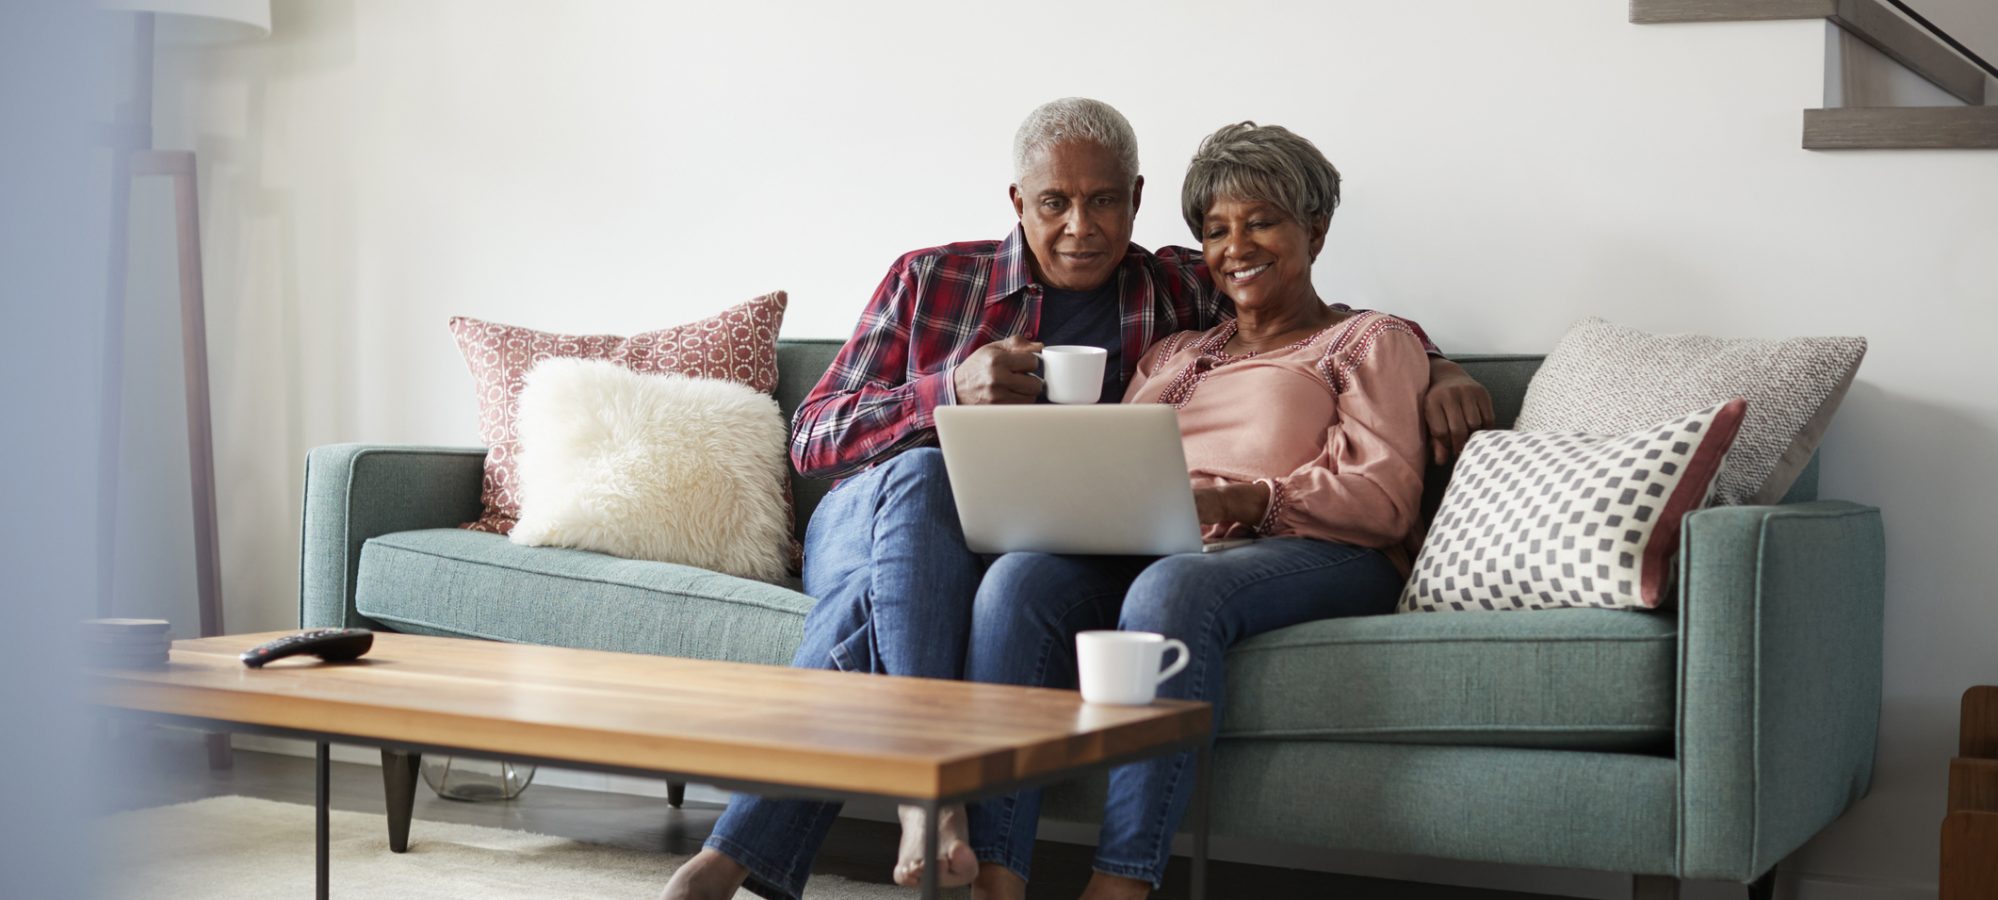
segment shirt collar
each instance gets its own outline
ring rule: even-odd
[[[1006,299],[1034,283],[1023,226],[1016,225],[1000,246],[984,303],[989,305]],[[1117,276],[1119,283],[1123,283],[1132,267],[1141,265],[1146,252],[1133,242],[1128,247]]]

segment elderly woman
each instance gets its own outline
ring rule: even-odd
[[[1423,343],[1407,324],[1388,315],[1329,306],[1313,287],[1311,272],[1339,199],[1339,173],[1310,142],[1280,127],[1243,123],[1224,127],[1202,141],[1184,181],[1182,206],[1218,288],[1232,299],[1238,317],[1208,331],[1173,334],[1144,354],[1124,401],[1176,405],[1197,506],[1208,539],[1260,538],[1235,549],[1155,558],[1086,557],[1014,552],[995,560],[977,593],[965,673],[969,680],[1064,687],[1075,685],[1074,635],[1107,627],[1161,633],[1187,642],[1192,663],[1159,688],[1162,696],[1222,702],[1225,653],[1237,640],[1315,619],[1390,612],[1410,561],[1402,546],[1416,523],[1425,457],[1421,404],[1430,374]],[[1114,769],[1086,900],[1145,896],[1159,883],[1193,787],[1189,754]],[[1038,816],[1039,792],[1027,792],[974,805],[968,819],[981,898],[1023,897]]]

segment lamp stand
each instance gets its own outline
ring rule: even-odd
[[[100,536],[107,564],[99,585],[99,616],[111,615],[112,549],[115,545],[122,400],[124,321],[127,282],[130,182],[138,177],[165,176],[173,180],[187,426],[200,633],[204,637],[223,633],[213,442],[195,158],[191,151],[153,151],[151,126],[153,14],[141,14],[135,32],[135,93],[131,104],[137,109],[136,137],[119,141],[113,215],[112,260],[106,320],[106,442],[101,459],[104,495],[100,502]],[[209,733],[207,744],[211,768],[228,768],[231,763],[227,733]]]

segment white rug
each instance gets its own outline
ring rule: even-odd
[[[480,826],[418,821],[407,854],[390,853],[382,816],[335,810],[330,815],[330,894],[338,900],[456,900],[460,898],[519,898],[523,900],[594,898],[653,900],[684,856],[602,847],[561,838]],[[231,796],[115,814],[99,821],[108,864],[101,896],[121,900],[197,897],[207,900],[262,900],[311,897],[314,880],[314,809],[305,805]],[[889,885],[866,884],[830,876],[815,876],[808,887],[806,900],[914,900],[917,892]],[[754,900],[746,890],[738,898]]]

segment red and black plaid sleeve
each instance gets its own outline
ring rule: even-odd
[[[962,306],[941,296],[926,304],[918,285],[931,278],[937,257],[932,251],[918,251],[898,259],[878,286],[850,338],[794,414],[791,447],[792,462],[800,474],[818,479],[850,475],[900,450],[930,439],[935,407],[955,400],[950,367],[912,373],[912,363],[950,355],[936,328],[952,311],[928,307]]]

